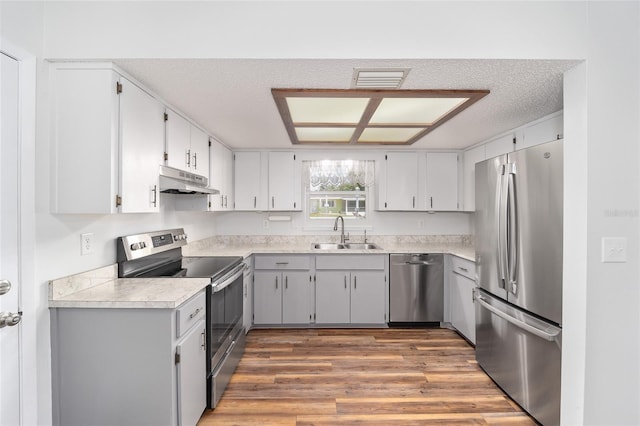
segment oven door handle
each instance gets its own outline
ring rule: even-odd
[[[234,282],[238,278],[242,276],[244,272],[248,267],[244,262],[235,268],[229,275],[227,275],[228,278],[224,277],[221,281],[212,285],[212,289],[213,293],[219,292]]]

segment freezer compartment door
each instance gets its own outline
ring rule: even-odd
[[[551,324],[534,317],[478,289],[476,293],[476,358],[479,364],[500,387],[514,400],[541,423],[547,426],[560,424],[561,329]]]

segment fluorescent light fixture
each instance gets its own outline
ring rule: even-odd
[[[412,144],[448,120],[488,94],[489,90],[388,90],[334,89],[274,89],[272,94],[291,140],[292,144],[333,144],[340,143],[352,145],[363,144]]]

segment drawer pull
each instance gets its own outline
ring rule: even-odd
[[[276,265],[288,265],[289,262],[276,262]]]
[[[459,269],[465,272],[468,272],[468,268],[463,268],[465,267],[458,266],[458,270]]]
[[[197,308],[194,312],[189,315],[189,319],[193,319],[201,310],[201,308]]]

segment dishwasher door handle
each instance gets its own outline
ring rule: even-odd
[[[426,261],[408,261],[404,263],[407,265],[423,265],[430,266],[438,264],[436,263]]]

